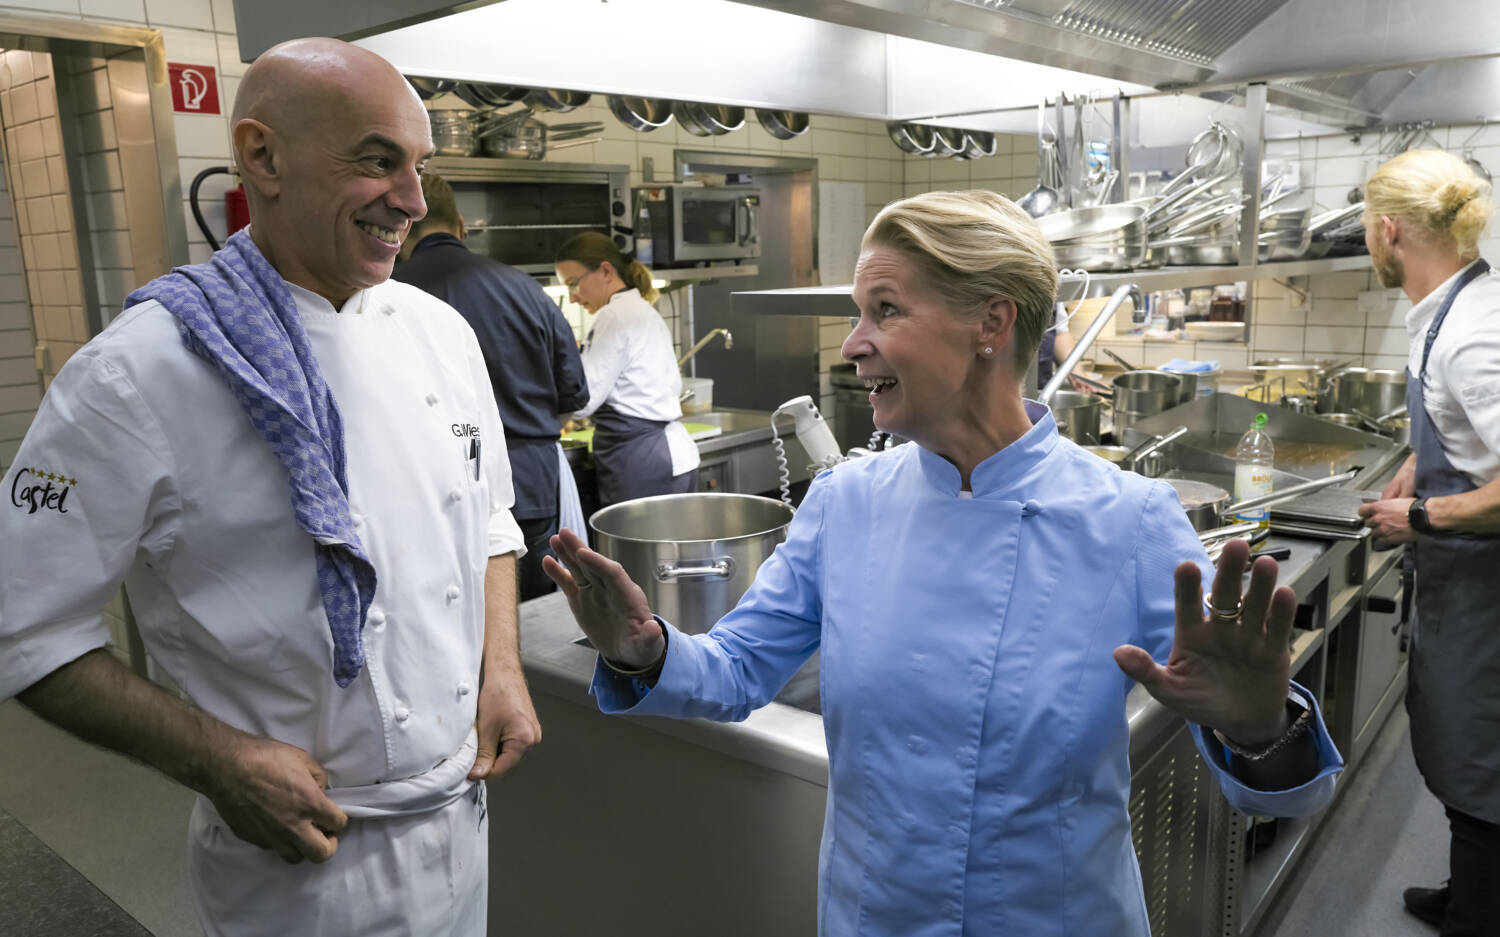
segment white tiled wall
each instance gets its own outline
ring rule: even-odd
[[[8,469],[40,399],[40,387],[33,354],[35,339],[21,261],[21,252],[5,173],[0,171],[0,475]]]

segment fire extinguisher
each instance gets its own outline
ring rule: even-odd
[[[213,166],[200,171],[194,178],[190,186],[189,195],[190,208],[194,218],[213,250],[218,251],[222,245],[209,227],[201,211],[199,200],[199,191],[202,184],[208,177],[217,174],[227,174],[233,176],[232,168],[225,166]],[[234,233],[249,224],[248,203],[243,185],[237,184],[225,192],[225,206],[228,231],[226,235]]]

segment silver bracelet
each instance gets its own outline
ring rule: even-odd
[[[1225,748],[1236,756],[1248,762],[1258,762],[1267,760],[1285,749],[1310,730],[1312,723],[1312,706],[1295,694],[1291,694],[1287,701],[1288,707],[1295,705],[1302,710],[1291,722],[1282,735],[1265,747],[1258,749],[1246,749],[1236,744],[1218,730],[1213,731],[1214,736]]]
[[[600,652],[599,658],[611,671],[622,676],[635,677],[650,675],[661,669],[665,661],[668,638],[667,628],[662,620],[658,616],[653,617],[661,631],[664,642],[663,652],[658,659],[646,667],[638,669],[629,669],[618,666],[607,657]]]

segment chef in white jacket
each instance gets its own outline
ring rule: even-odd
[[[56,724],[153,766],[199,793],[189,826],[189,870],[198,913],[208,935],[484,935],[487,898],[486,779],[506,772],[541,736],[516,653],[515,558],[521,549],[502,428],[474,333],[448,305],[388,278],[404,230],[425,212],[418,172],[433,150],[425,111],[400,74],[378,56],[337,41],[297,40],[269,50],[245,73],[233,114],[233,139],[254,222],[205,263],[153,281],[58,373],[3,485],[10,501],[0,506],[0,699],[14,696]],[[123,581],[149,655],[182,688],[184,700],[133,674],[108,651],[102,608]]]
[[[554,261],[557,278],[568,288],[570,299],[597,317],[581,354],[589,390],[589,403],[576,415],[594,417],[593,451],[601,506],[647,496],[688,492],[694,489],[700,456],[685,427],[681,423],[681,379],[669,330],[651,303],[657,296],[648,267],[622,253],[609,236],[589,231],[567,241]]]

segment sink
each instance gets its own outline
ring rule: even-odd
[[[728,410],[723,409],[684,415],[682,422],[712,425],[722,427],[725,433],[733,433],[758,430],[765,430],[769,432],[771,415],[767,412],[744,410]]]

